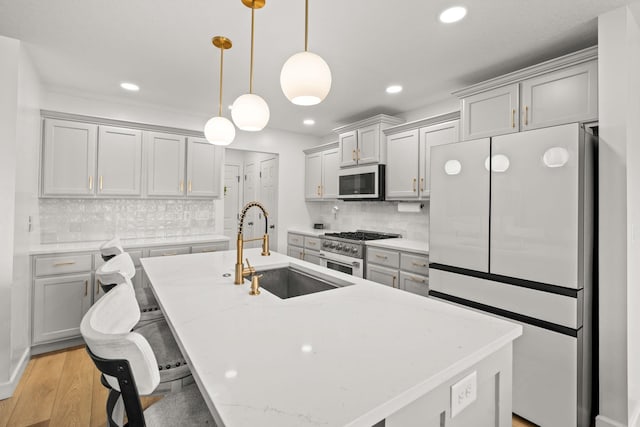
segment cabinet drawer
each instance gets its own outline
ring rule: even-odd
[[[190,246],[181,246],[179,247],[169,247],[154,249],[149,250],[149,257],[168,256],[178,255],[183,254],[190,254]]]
[[[90,254],[74,254],[76,255],[58,256],[54,256],[36,257],[35,262],[35,275],[40,276],[53,275],[71,273],[90,271],[92,270],[92,260]]]
[[[419,274],[419,275],[428,276],[428,266],[429,260],[428,256],[415,254],[401,253],[400,262],[400,269],[404,271]]]
[[[406,291],[416,294],[424,296],[428,296],[429,286],[428,288],[429,279],[425,276],[406,273],[401,271],[400,274],[400,288]]]
[[[297,234],[288,233],[288,244],[291,245],[303,247],[304,245],[304,236]]]
[[[140,260],[143,256],[143,249],[137,250],[125,250],[131,257],[135,266],[138,267],[141,265]],[[96,270],[106,262],[102,258],[101,254],[97,253],[99,254],[94,254],[94,265]]]
[[[191,247],[191,253],[204,253],[220,251],[227,250],[228,248],[228,242],[215,242],[217,243],[203,244],[199,245],[195,245]]]
[[[287,253],[288,256],[299,259],[303,259],[304,255],[304,252],[302,248],[294,247],[289,247]]]
[[[394,268],[398,269],[400,264],[399,259],[400,257],[399,252],[380,249],[376,248],[368,247],[367,250],[367,262]]]
[[[319,251],[321,247],[320,239],[316,237],[305,237],[304,240],[304,247],[315,251]]]
[[[396,288],[399,286],[398,270],[382,267],[375,265],[368,265],[366,269],[366,279],[382,284]]]

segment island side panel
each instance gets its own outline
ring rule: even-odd
[[[483,360],[469,368],[463,370],[446,381],[442,385],[386,418],[384,427],[462,427],[471,425],[481,427],[510,427],[512,420],[512,344],[509,343]],[[451,387],[459,381],[475,371],[477,375],[477,396],[476,400],[452,418],[451,413]]]

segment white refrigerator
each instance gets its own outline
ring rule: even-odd
[[[594,163],[596,139],[577,123],[433,147],[431,151],[430,248],[430,296],[442,300],[513,321],[523,326],[523,336],[514,342],[513,412],[543,427],[589,426],[591,421],[592,379],[592,341],[594,229]]]

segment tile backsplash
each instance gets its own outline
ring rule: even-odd
[[[307,208],[313,224],[319,222],[324,223],[330,230],[347,231],[353,231],[360,229],[384,232],[399,233],[405,238],[427,242],[429,237],[429,203],[424,201],[424,208],[416,213],[398,212],[398,202],[352,202],[337,201],[333,202],[307,202]],[[339,208],[334,213],[334,207]]]
[[[39,199],[40,229],[40,243],[52,243],[82,241],[107,240],[115,236],[122,238],[166,237],[213,234],[215,229],[214,200],[164,200],[142,199]]]

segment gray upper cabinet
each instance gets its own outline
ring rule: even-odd
[[[592,47],[468,87],[453,93],[461,99],[462,129],[462,140],[468,140],[501,135],[574,122],[585,122],[597,120],[598,91],[597,86],[597,47]]]
[[[519,90],[518,84],[511,84],[466,97],[462,101],[463,135],[463,139],[466,140],[511,133],[519,131],[519,104],[518,100]]]
[[[305,200],[318,200],[322,198],[322,151],[305,155]]]
[[[340,160],[339,155],[340,155],[338,147],[333,149],[325,150],[322,154],[322,170],[323,176],[322,183],[322,197],[325,199],[336,199],[338,196],[338,173]]]
[[[142,133],[138,130],[116,127],[100,126],[98,144],[98,167],[97,194],[101,196],[141,196],[142,138]]]
[[[144,136],[147,153],[148,174],[147,178],[147,194],[150,196],[156,196],[173,197],[185,195],[185,136],[155,132],[145,132]]]
[[[74,196],[85,196],[94,194],[95,183],[97,140],[97,128],[96,124],[81,123],[62,120],[46,119],[44,123],[43,157],[42,172],[42,196],[49,196],[65,195]]]
[[[327,144],[305,150],[305,198],[307,201],[318,200],[337,199],[338,195],[338,175],[340,160],[340,150],[337,142]]]
[[[405,124],[386,129],[387,141],[386,194],[386,198],[392,200],[423,200],[430,198],[430,156],[431,148],[435,146],[459,141],[459,112],[453,112]]]
[[[339,164],[340,167],[347,167],[359,165],[376,164],[386,164],[386,138],[382,131],[389,127],[403,123],[403,120],[392,116],[381,114],[376,116],[334,129],[332,130],[338,134],[340,159]]]
[[[220,178],[221,149],[202,138],[188,137],[187,142],[187,195],[190,197],[215,197],[219,196]]]

